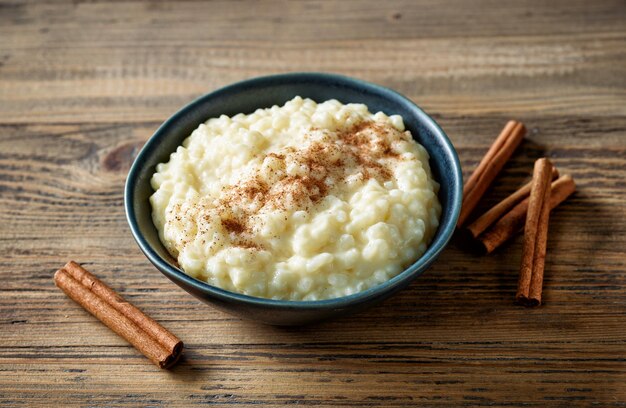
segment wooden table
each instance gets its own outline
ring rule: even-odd
[[[421,2],[204,2],[166,3],[0,2],[0,267],[0,404],[33,406],[102,405],[188,406],[198,404],[365,406],[626,406],[626,4],[622,1],[518,1],[514,2],[425,0]],[[477,257],[452,244],[424,276],[383,304],[356,315],[307,327],[276,328],[239,320],[200,303],[156,271],[138,249],[128,229],[123,208],[123,186],[128,167],[140,147],[164,119],[191,99],[225,84],[262,74],[310,70],[342,73],[392,87],[416,101],[440,123],[457,147],[467,177],[509,117],[525,121],[531,132],[482,204],[485,209],[528,179],[535,159],[545,155],[577,180],[578,192],[551,215],[544,307],[526,310],[513,304],[521,250],[520,237],[488,257]],[[171,371],[162,371],[61,293],[53,284],[52,273],[71,258],[81,263],[184,340],[186,347],[185,359]]]

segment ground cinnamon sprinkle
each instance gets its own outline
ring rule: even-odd
[[[251,241],[243,239],[238,239],[233,242],[233,246],[235,246],[246,249],[258,250],[263,249],[261,246]]]
[[[400,154],[393,149],[393,142],[404,135],[391,126],[368,121],[363,121],[348,128],[338,131],[336,135],[324,134],[323,130],[311,128],[310,133],[312,141],[303,148],[285,147],[279,152],[268,153],[262,161],[269,158],[278,162],[280,170],[270,169],[271,174],[278,179],[270,184],[261,173],[262,169],[258,169],[250,176],[235,185],[223,188],[223,193],[213,205],[220,217],[222,227],[230,234],[233,245],[251,249],[263,249],[252,241],[254,233],[248,226],[254,224],[248,221],[265,210],[284,210],[297,208],[306,211],[329,195],[333,189],[342,183],[346,183],[350,177],[357,177],[364,181],[371,178],[377,179],[381,184],[391,179],[393,174],[388,166],[390,160],[400,160]],[[289,166],[301,169],[295,173],[284,170]]]
[[[221,219],[221,223],[224,228],[228,231],[232,233],[239,234],[243,233],[246,230],[245,225],[243,225],[240,221],[231,219]]]

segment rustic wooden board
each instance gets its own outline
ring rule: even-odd
[[[447,1],[427,0],[371,2],[186,2],[180,3],[0,2],[0,300],[0,404],[33,406],[104,405],[188,406],[197,404],[365,406],[626,406],[626,6],[623,1]],[[544,307],[528,311],[513,304],[521,247],[519,238],[488,257],[476,257],[453,243],[424,276],[386,303],[353,316],[302,328],[275,328],[235,319],[200,303],[163,277],[142,257],[125,223],[122,192],[126,173],[137,150],[168,115],[196,96],[228,83],[260,74],[305,70],[340,72],[390,86],[412,98],[436,118],[454,141],[467,176],[508,118],[524,120],[531,132],[482,204],[485,209],[528,179],[535,158],[546,155],[578,182],[578,192],[551,215]],[[172,371],[161,371],[53,287],[52,273],[69,259],[77,260],[186,341],[185,359]]]

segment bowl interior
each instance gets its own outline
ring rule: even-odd
[[[371,112],[382,111],[389,115],[398,114],[402,116],[406,127],[417,141],[425,147],[430,156],[430,164],[434,177],[440,184],[439,198],[442,205],[442,214],[438,230],[426,253],[412,266],[382,286],[397,285],[403,280],[409,282],[429,265],[448,242],[454,230],[460,207],[462,182],[458,158],[454,149],[445,134],[433,120],[408,99],[389,89],[355,79],[329,74],[299,74],[288,74],[257,78],[223,88],[199,98],[177,112],[158,129],[139,154],[129,173],[126,187],[125,202],[128,220],[132,231],[142,250],[155,265],[162,266],[166,262],[164,273],[174,280],[183,278],[169,274],[180,274],[167,251],[160,241],[151,217],[152,210],[149,199],[153,192],[150,181],[157,164],[168,161],[170,155],[198,125],[213,117],[217,117],[223,114],[231,116],[240,113],[251,113],[257,109],[283,104],[297,95],[320,102],[330,99],[336,99],[343,103],[365,103]],[[194,280],[202,290],[224,295],[226,291]],[[260,299],[228,292],[233,297]],[[317,303],[325,301],[303,302],[282,302],[287,303]],[[363,296],[362,292],[349,297]]]

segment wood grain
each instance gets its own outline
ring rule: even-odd
[[[446,1],[350,2],[311,1],[297,2],[0,2],[0,251],[0,404],[35,406],[187,406],[199,404],[354,406],[626,406],[626,7],[622,1]],[[201,304],[162,276],[144,259],[129,233],[123,210],[123,184],[131,161],[145,141],[165,118],[194,97],[234,81],[262,74],[300,70],[340,72],[389,86],[414,99],[438,120],[458,150],[467,177],[508,118],[525,122],[529,134],[479,207],[479,213],[529,180],[535,158],[549,156],[563,174],[572,174],[579,188],[575,195],[551,214],[543,307],[528,311],[513,304],[521,253],[521,237],[487,257],[476,257],[454,242],[424,276],[386,303],[353,316],[302,328],[275,328],[239,320]],[[171,372],[162,372],[54,287],[52,273],[70,259],[78,261],[181,338],[187,346],[186,359]]]

